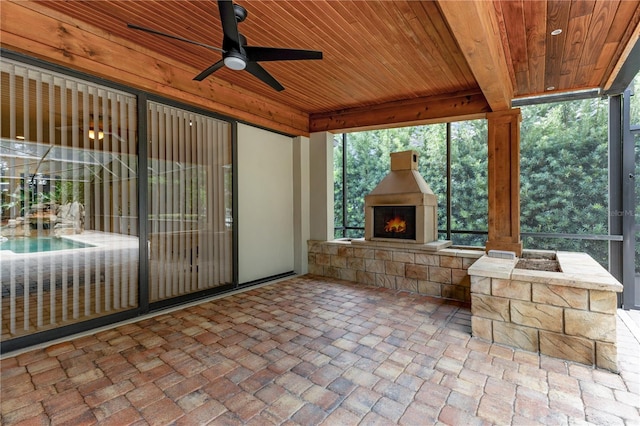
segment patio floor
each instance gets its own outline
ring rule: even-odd
[[[424,296],[307,276],[291,279],[120,326],[116,328],[1,359],[1,424],[209,424],[256,424],[352,425],[361,424],[525,424],[640,424],[640,328],[635,322],[638,312],[621,312],[618,322],[618,335],[620,375],[471,338],[469,307]]]

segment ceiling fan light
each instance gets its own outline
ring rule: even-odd
[[[224,58],[224,62],[225,66],[233,70],[244,70],[246,66],[246,61],[243,59],[238,57],[232,56],[228,56]]]

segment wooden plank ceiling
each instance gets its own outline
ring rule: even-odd
[[[322,61],[269,62],[262,65],[287,88],[278,93],[245,72],[223,68],[204,81],[215,78],[310,115],[310,131],[416,122],[441,118],[438,107],[449,116],[465,116],[509,108],[513,98],[606,87],[619,69],[630,44],[637,42],[640,19],[640,0],[514,0],[466,2],[462,1],[370,0],[293,0],[277,1],[237,0],[248,12],[248,18],[238,26],[250,45],[284,47],[320,50],[325,55]],[[113,37],[137,44],[159,56],[171,58],[196,74],[221,58],[219,53],[205,48],[127,28],[129,22],[215,46],[221,46],[222,34],[216,1],[187,1],[145,0],[141,1],[91,0],[87,1],[43,1],[40,6],[98,28]],[[559,35],[550,35],[556,29],[563,30]]]

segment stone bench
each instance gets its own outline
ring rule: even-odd
[[[490,341],[534,352],[598,367],[617,372],[616,325],[617,293],[622,291],[622,285],[586,253],[558,252],[555,255],[562,272],[541,271],[515,268],[518,259],[493,258],[485,255],[468,268],[471,284],[472,331],[474,336]]]

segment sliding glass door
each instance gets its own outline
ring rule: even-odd
[[[102,85],[74,75],[67,75],[30,60],[3,56],[0,66],[0,291],[0,347],[3,352],[130,318],[174,304],[234,288],[237,280],[234,270],[234,189],[232,124],[201,112],[153,101],[145,93]],[[144,168],[144,175],[138,176],[138,168]],[[138,143],[139,138],[146,139],[144,146]]]
[[[207,116],[155,102],[148,102],[148,176],[149,186],[148,219],[150,260],[149,279],[149,298],[152,303],[233,284],[232,215],[232,144],[230,124]]]
[[[134,308],[138,305],[137,152],[136,97],[124,92],[3,58],[0,64],[2,95],[0,154],[0,266],[2,341]]]

